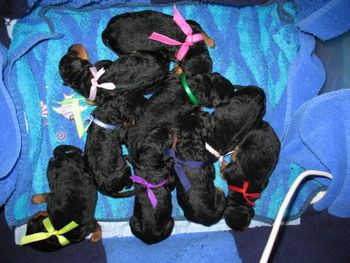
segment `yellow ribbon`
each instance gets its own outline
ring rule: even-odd
[[[39,241],[47,239],[54,235],[58,238],[59,243],[63,246],[69,245],[70,241],[62,235],[77,227],[78,225],[76,222],[72,221],[68,224],[59,230],[55,230],[49,218],[48,217],[43,220],[43,224],[47,232],[40,232],[25,236],[22,237],[20,241],[20,245],[24,245],[30,243]]]

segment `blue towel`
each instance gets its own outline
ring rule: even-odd
[[[225,263],[229,262],[234,263],[240,263],[241,261],[240,256],[239,258],[233,235],[227,231],[222,232],[196,233],[175,235],[170,237],[162,242],[151,246],[143,243],[135,237],[125,238],[109,238],[103,239],[103,243],[106,253],[108,263],[116,262],[131,263],[135,262],[154,263],[171,263],[175,262],[180,263],[196,262],[207,263]]]
[[[7,51],[5,47],[0,44],[0,68],[1,66],[0,75],[0,110],[1,114],[0,129],[1,133],[0,148],[0,161],[1,159],[0,168],[0,206],[2,206],[13,191],[15,187],[16,180],[8,175],[13,168],[19,156],[20,151],[21,147],[21,139],[20,132],[16,115],[16,110],[14,104],[10,95],[6,87],[5,87],[3,79],[4,79],[3,70],[6,65],[7,61]]]
[[[332,92],[319,96],[309,101],[299,110],[294,119],[293,129],[289,133],[288,143],[285,148],[285,156],[307,169],[318,169],[330,172],[333,176],[333,180],[325,179],[316,179],[329,187],[325,196],[313,206],[318,210],[328,209],[329,213],[336,216],[345,217],[350,217],[350,160],[348,153],[350,146],[349,136],[350,130],[350,111],[349,107],[350,99],[350,90],[346,89]]]
[[[172,6],[143,6],[131,7],[118,5],[98,8],[94,5],[76,9],[60,6],[37,8],[18,22],[14,30],[14,37],[9,52],[6,85],[12,86],[18,97],[16,107],[23,110],[18,116],[22,138],[22,151],[11,177],[17,179],[17,185],[6,206],[6,215],[9,225],[15,226],[23,223],[38,210],[45,209],[44,205],[33,206],[30,202],[30,195],[49,191],[46,176],[47,162],[56,146],[62,144],[71,144],[84,149],[86,134],[78,134],[76,124],[79,119],[84,120],[94,108],[81,101],[79,96],[70,88],[63,86],[57,69],[59,61],[71,44],[80,42],[86,46],[92,62],[103,59],[116,59],[116,55],[103,45],[100,36],[108,21],[114,15],[126,12],[150,9],[172,14]],[[246,85],[258,85],[264,89],[267,95],[267,111],[265,119],[270,122],[282,140],[290,125],[292,115],[300,105],[317,94],[324,79],[324,74],[320,62],[313,56],[314,40],[297,29],[294,25],[280,21],[277,4],[262,6],[239,8],[219,5],[199,4],[179,4],[178,9],[185,18],[198,21],[209,35],[216,40],[216,47],[209,50],[214,62],[214,70],[222,74],[235,84]],[[302,171],[302,167],[286,159],[282,159],[271,178],[269,186],[257,202],[256,211],[256,219],[270,223],[274,220],[284,196],[297,175]],[[133,199],[118,200],[99,195],[96,216],[98,220],[116,221],[127,220],[132,213]],[[290,213],[290,218],[298,217],[304,210],[310,199],[323,186],[314,180],[305,186],[297,197],[297,201]],[[62,104],[68,98],[76,98],[79,104],[79,115],[73,115],[72,105]],[[177,219],[183,219],[183,213],[173,196],[173,216]],[[220,178],[217,163],[215,184],[227,191],[226,183]],[[296,13],[291,4],[284,7],[291,17],[295,17]]]
[[[350,26],[350,0],[331,0],[311,15],[302,20],[297,23],[297,27],[303,31],[314,35],[324,41],[329,40],[349,30]]]

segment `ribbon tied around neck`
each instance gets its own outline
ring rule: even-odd
[[[100,88],[108,90],[113,90],[116,88],[114,84],[115,83],[109,82],[99,84],[98,81],[99,79],[105,72],[104,68],[101,68],[101,69],[97,71],[96,67],[90,67],[89,69],[93,77],[91,80],[91,84],[90,93],[88,99],[90,101],[94,101],[96,97],[97,92],[97,88]]]
[[[169,157],[173,158],[174,164],[174,168],[177,175],[186,192],[191,188],[191,184],[183,168],[183,166],[185,166],[196,169],[201,168],[207,164],[206,162],[200,161],[188,161],[177,158],[175,151],[172,149],[166,149],[165,151],[165,155]]]
[[[32,234],[25,236],[22,237],[20,241],[20,245],[25,245],[29,243],[35,242],[47,239],[54,235],[55,236],[57,237],[59,242],[61,246],[65,246],[71,243],[70,242],[66,237],[62,235],[68,232],[77,227],[79,226],[76,222],[72,221],[68,224],[59,230],[55,230],[49,218],[48,217],[43,220],[43,224],[47,232],[40,232]]]
[[[258,198],[260,197],[260,193],[247,193],[248,187],[249,187],[249,183],[248,181],[244,181],[243,183],[243,187],[241,188],[235,186],[229,185],[228,186],[229,190],[240,193],[242,193],[242,194],[244,198],[247,202],[249,205],[253,206],[256,204],[249,199],[250,198]]]
[[[186,21],[181,15],[178,11],[175,5],[174,4],[173,11],[173,19],[175,23],[176,23],[186,36],[186,38],[184,42],[183,43],[176,40],[170,38],[164,35],[154,32],[149,36],[149,39],[158,41],[164,43],[168,45],[177,46],[181,46],[177,52],[176,55],[176,59],[179,61],[183,60],[183,59],[189,50],[190,46],[197,42],[202,41],[204,40],[203,35],[199,33],[193,34],[193,31],[189,24]]]
[[[161,187],[167,183],[168,181],[168,179],[163,180],[163,181],[158,184],[152,184],[148,182],[143,178],[139,176],[135,175],[134,175],[129,178],[135,183],[137,183],[142,185],[146,187],[148,196],[149,199],[153,208],[156,208],[157,204],[157,199],[152,189]]]

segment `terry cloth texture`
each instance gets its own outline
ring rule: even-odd
[[[35,206],[30,203],[30,195],[48,191],[46,175],[47,162],[56,146],[62,144],[71,144],[83,149],[86,137],[86,133],[79,133],[79,125],[94,108],[86,104],[71,88],[63,86],[58,71],[58,62],[69,46],[75,43],[81,43],[86,46],[92,62],[104,59],[116,60],[116,55],[103,45],[100,35],[110,18],[120,13],[150,9],[172,14],[172,6],[121,6],[119,0],[115,6],[111,3],[98,7],[94,5],[77,8],[62,6],[37,7],[29,15],[18,21],[14,30],[14,38],[9,51],[8,65],[6,69],[6,83],[11,92],[11,96],[18,99],[16,104],[17,116],[20,125],[22,140],[22,149],[20,157],[10,177],[16,184],[15,190],[6,204],[6,215],[9,225],[17,226],[23,223],[34,213],[45,208],[44,205]],[[282,21],[279,15],[279,4],[273,3],[269,5],[239,8],[212,4],[177,4],[180,13],[186,18],[198,21],[207,33],[216,40],[216,47],[209,50],[214,62],[214,69],[235,84],[261,86],[267,94],[267,112],[265,118],[276,131],[283,143],[284,138],[291,123],[293,113],[306,101],[318,94],[325,77],[322,65],[313,53],[315,42],[312,36],[301,32],[293,24]],[[272,223],[285,195],[293,181],[305,168],[282,157],[267,187],[256,204],[256,220]],[[95,215],[99,221],[126,221],[132,213],[133,199],[118,200],[100,195]],[[308,205],[311,198],[324,186],[314,179],[303,185],[297,196],[289,215],[290,220],[299,217]],[[174,207],[173,214],[176,219],[183,219],[183,213],[177,204],[175,194],[173,200]],[[296,16],[295,6],[287,2],[283,8],[292,18]],[[216,184],[224,189],[228,188],[221,179],[217,170]],[[74,104],[65,104],[67,99],[76,99]]]
[[[21,145],[21,138],[19,126],[17,119],[14,103],[3,81],[4,77],[3,70],[7,62],[7,49],[0,44],[0,110],[2,119],[0,123],[1,138],[0,143],[0,190],[0,206],[4,204],[7,199],[13,191],[15,187],[15,180],[9,175],[19,157]]]
[[[350,129],[350,110],[348,106],[350,102],[350,89],[345,89],[324,94],[309,101],[302,106],[294,116],[293,127],[286,143],[284,154],[290,160],[310,169],[318,169],[330,172],[333,176],[333,180],[325,179],[316,179],[325,184],[330,185],[325,195],[320,201],[314,205],[315,209],[320,210],[327,209],[330,214],[342,217],[350,217],[350,160],[347,152],[350,147],[349,135]]]

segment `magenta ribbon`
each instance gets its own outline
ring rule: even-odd
[[[164,35],[154,32],[149,36],[149,39],[154,40],[170,45],[174,46],[181,45],[179,49],[176,54],[176,60],[181,61],[185,56],[189,50],[190,46],[197,42],[202,41],[204,40],[203,35],[199,33],[193,34],[193,31],[189,24],[186,21],[180,14],[177,9],[175,5],[174,4],[173,13],[173,19],[175,23],[179,26],[186,36],[185,42],[180,42],[176,40],[170,38]]]
[[[153,208],[155,208],[157,205],[157,199],[153,191],[152,192],[152,188],[157,188],[161,187],[168,182],[168,179],[163,180],[161,183],[157,184],[153,184],[149,183],[143,178],[139,176],[135,175],[129,177],[135,183],[137,183],[143,185],[147,188],[147,194]]]

